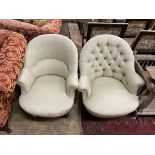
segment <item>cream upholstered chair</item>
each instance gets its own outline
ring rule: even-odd
[[[34,116],[47,117],[57,117],[62,116],[68,113],[71,109],[73,105],[74,99],[74,92],[78,85],[78,78],[77,74],[78,62],[78,53],[76,47],[72,41],[66,37],[61,35],[55,34],[44,34],[46,35],[41,35],[35,38],[31,41],[29,43],[26,50],[26,55],[24,67],[19,78],[18,82],[21,88],[21,95],[19,101],[21,108],[28,113]]]
[[[80,70],[79,91],[81,91],[83,95],[83,101],[84,105],[90,114],[99,117],[116,117],[125,115],[130,113],[136,110],[139,104],[136,94],[139,87],[144,85],[143,79],[135,72],[134,63],[134,58],[133,53],[131,49],[126,41],[116,36],[112,35],[99,35],[89,40],[84,46],[81,52],[80,59]]]

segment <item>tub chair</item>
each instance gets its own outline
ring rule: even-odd
[[[12,100],[14,95],[14,91],[23,63],[24,54],[25,52],[26,40],[23,35],[19,34],[18,33],[6,30],[0,30],[0,129],[7,129],[7,124],[8,120],[11,110]]]
[[[46,35],[41,35],[35,38],[29,42],[26,50],[26,54],[25,63],[22,71],[20,75],[18,83],[21,88],[21,95],[19,101],[21,108],[26,112],[34,116],[43,117],[57,117],[67,115],[71,109],[73,105],[74,99],[74,92],[78,85],[78,78],[77,74],[78,62],[78,53],[76,47],[72,41],[66,37],[58,34],[44,34]]]
[[[126,115],[136,110],[139,104],[137,93],[138,88],[144,85],[143,79],[135,72],[133,51],[132,51],[127,42],[119,37],[112,35],[99,35],[89,40],[84,46],[81,52],[80,59],[80,70],[79,91],[82,91],[84,105],[90,114],[99,117],[117,117],[121,116]]]
[[[0,19],[0,29],[5,29],[17,32],[23,34],[27,40],[28,41],[29,41],[35,37],[42,34],[48,34],[59,33],[61,29],[62,23],[62,21],[60,20],[54,20],[50,19],[42,20],[32,20],[32,23],[22,22],[17,20],[5,19]]]

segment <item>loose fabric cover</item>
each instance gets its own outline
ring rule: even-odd
[[[50,19],[42,20],[42,22],[45,21],[43,25],[42,23],[42,26],[38,26],[28,23],[15,20],[7,19],[0,19],[0,29],[5,29],[17,32],[23,34],[27,40],[28,41],[29,41],[35,37],[42,34],[50,34],[59,33],[61,29],[62,24],[62,20],[58,19]]]
[[[22,108],[29,113],[35,116],[50,117],[54,117],[61,116],[66,113],[70,110],[73,104],[74,94],[75,89],[78,87],[78,75],[77,77],[78,59],[77,50],[74,44],[71,40],[64,36],[56,34],[50,35],[52,34],[45,34],[47,35],[42,35],[35,38],[28,44],[26,51],[26,57],[24,67],[20,76],[19,80],[19,84],[21,87],[22,93],[19,100]],[[39,108],[43,106],[45,108]],[[49,100],[46,99],[49,98]]]
[[[33,21],[32,19],[32,24],[33,24],[40,27],[46,24],[47,24],[48,20],[46,19],[34,19]]]
[[[23,35],[22,35],[18,33],[6,30],[0,30],[0,127],[4,127],[8,119],[9,115],[11,111],[12,99],[13,99],[14,91],[23,63],[24,54],[25,52],[26,40]]]
[[[116,100],[113,100],[113,96],[115,93],[115,91],[121,91],[118,89],[112,89],[111,92],[111,97],[109,97],[109,102],[103,103],[102,101],[102,107],[103,113],[100,113],[96,108],[100,103],[97,99],[99,95],[103,98],[107,98],[106,94],[102,93],[104,89],[107,90],[110,86],[113,87],[113,84],[111,83],[105,87],[101,85],[96,86],[95,87],[96,81],[92,87],[92,81],[94,80],[98,80],[99,76],[101,78],[107,77],[116,79],[119,86],[121,83],[124,85],[128,92],[136,96],[138,88],[144,84],[144,82],[140,76],[135,72],[134,63],[134,58],[133,53],[127,42],[120,38],[116,36],[110,35],[99,35],[89,40],[84,46],[81,52],[80,59],[80,73],[81,75],[79,83],[79,90],[83,92],[83,96],[84,104],[87,105],[87,110],[90,105],[89,102],[96,101],[91,108],[92,111],[94,111],[93,108],[97,110],[96,111],[92,113],[95,113],[101,117],[119,116],[125,114],[129,113],[135,110],[136,110],[137,107],[138,97],[136,102],[135,103],[135,108],[128,109],[128,111],[124,109],[124,113],[121,109],[117,109],[113,107],[115,106],[111,106],[110,102],[114,102],[115,105],[124,103],[127,106],[133,104],[128,102],[127,98],[124,96],[125,103],[120,100],[118,101],[123,103],[118,103]],[[105,105],[112,109],[111,110],[111,115],[109,112],[108,114],[103,112],[105,109]],[[101,94],[96,95],[97,94],[93,92],[97,89],[102,90]],[[124,90],[122,86],[122,88],[122,93]],[[93,87],[95,90],[92,91]],[[117,97],[120,98],[120,96]],[[98,88],[101,87],[103,88]]]

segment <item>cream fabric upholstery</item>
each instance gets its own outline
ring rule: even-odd
[[[99,35],[89,40],[84,46],[81,52],[80,59],[80,72],[79,89],[83,94],[83,98],[84,104],[89,112],[96,116],[101,117],[108,117],[121,116],[129,113],[135,111],[138,106],[138,97],[136,96],[138,88],[144,85],[143,79],[135,72],[133,52],[126,41],[116,36],[110,35]]]
[[[72,41],[66,37],[61,35],[55,34],[46,34],[37,37],[30,41],[27,47],[24,67],[19,78],[18,83],[21,88],[21,95],[19,99],[20,104],[23,109],[30,114],[34,116],[49,117],[56,117],[61,116],[69,112],[69,111],[73,105],[74,99],[74,92],[78,85],[78,78],[77,74],[78,62],[78,55],[76,47]]]

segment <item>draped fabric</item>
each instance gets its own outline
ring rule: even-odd
[[[62,24],[62,20],[58,19],[54,19],[38,20],[33,20],[33,24],[28,23],[15,20],[7,19],[0,19],[0,29],[4,29],[14,31],[23,34],[27,40],[28,41],[29,41],[35,37],[42,34],[50,34],[59,33],[61,29]]]
[[[9,116],[10,111],[11,113],[11,104],[15,88],[19,74],[23,65],[23,61],[24,57],[25,47],[27,43],[27,42],[24,36],[18,33],[6,30],[0,30],[0,127],[6,126],[5,125]]]

